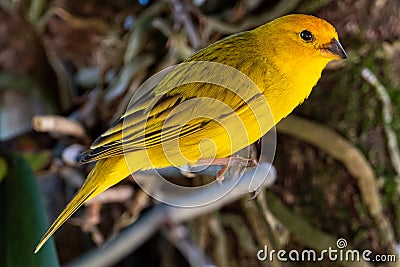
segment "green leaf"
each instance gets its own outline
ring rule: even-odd
[[[0,186],[0,266],[10,266],[14,267],[25,266],[52,266],[59,266],[56,252],[53,240],[51,240],[36,254],[33,253],[35,247],[41,236],[48,227],[48,223],[46,214],[42,199],[33,173],[28,164],[23,158],[8,154],[5,157],[7,161],[8,171],[6,176]]]
[[[49,151],[42,151],[40,152],[25,152],[23,153],[23,157],[28,163],[33,171],[41,170],[42,169],[47,165],[48,165],[51,159],[51,152]]]
[[[3,179],[4,179],[6,175],[8,170],[7,163],[4,158],[0,156],[0,184]]]

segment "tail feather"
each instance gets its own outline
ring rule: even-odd
[[[34,253],[36,254],[51,236],[55,233],[57,229],[77,211],[84,203],[87,200],[92,196],[96,189],[97,188],[92,188],[91,191],[83,193],[83,190],[80,191],[66,207],[45,233],[36,247]]]
[[[46,232],[38,244],[34,252],[37,253],[44,244],[57,230],[68,219],[88,200],[94,197],[120,181],[130,174],[129,168],[126,165],[124,157],[110,157],[112,158],[103,159],[98,162],[93,170],[89,174],[80,191],[75,196]]]

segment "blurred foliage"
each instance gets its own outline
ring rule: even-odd
[[[8,167],[7,163],[3,157],[0,157],[0,184],[5,177],[7,175]]]
[[[59,266],[55,247],[53,241],[49,242],[39,254],[33,254],[33,248],[43,232],[48,226],[47,218],[40,192],[35,180],[35,177],[27,162],[20,157],[6,153],[2,159],[6,159],[8,166],[8,170],[4,179],[0,184],[0,215],[2,219],[0,223],[0,261],[2,266],[43,266],[54,267]]]

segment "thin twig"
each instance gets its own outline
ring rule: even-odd
[[[215,266],[211,261],[203,252],[190,238],[188,230],[185,226],[181,225],[172,227],[169,231],[165,229],[161,232],[181,253],[184,256],[191,267],[207,267],[205,266],[211,267]]]
[[[84,205],[88,207],[85,210],[85,215],[78,218],[72,218],[70,223],[78,226],[85,232],[89,232],[94,243],[98,246],[104,243],[104,237],[99,229],[99,225],[101,220],[101,216],[100,214],[102,205],[108,203],[122,203],[126,201],[131,198],[133,194],[133,190],[131,186],[124,185],[120,185],[109,189],[97,196],[92,199],[88,200]]]
[[[124,65],[117,76],[113,79],[112,84],[108,88],[103,101],[108,104],[116,99],[125,93],[131,84],[133,78],[137,75],[141,73],[144,69],[148,69],[154,62],[156,60],[154,56],[150,54],[143,54],[138,56],[135,60]]]
[[[105,191],[101,194],[85,202],[85,206],[88,206],[96,204],[115,203],[121,203],[126,201],[132,198],[133,194],[133,189],[131,186],[127,185],[121,185],[109,189]]]
[[[252,235],[249,227],[245,227],[246,225],[243,217],[239,214],[235,214],[231,213],[227,214],[223,213],[221,216],[221,221],[224,226],[230,228],[234,233],[237,238],[238,244],[241,250],[252,256],[256,255],[257,251],[258,250]]]
[[[39,132],[44,132],[61,134],[68,135],[75,137],[81,140],[85,143],[89,143],[89,138],[83,126],[78,122],[74,120],[69,119],[65,117],[53,115],[38,115],[32,118],[32,125],[33,129]]]
[[[74,15],[71,13],[60,7],[51,7],[42,17],[46,20],[50,19],[52,16],[56,16],[60,19],[66,22],[71,28],[84,30],[89,29],[98,33],[102,35],[107,35],[111,30],[111,26],[107,24],[107,23],[100,19],[91,17],[87,18]]]
[[[102,96],[102,92],[100,88],[101,87],[97,87],[92,90],[91,90],[87,96],[87,100],[80,108],[69,115],[69,118],[77,121],[81,122],[89,128],[92,128],[96,122],[97,112],[97,106]]]
[[[229,263],[229,253],[228,249],[229,249],[227,234],[223,228],[221,223],[220,220],[220,216],[218,216],[218,213],[216,213],[211,216],[210,215],[209,224],[209,228],[210,234],[214,237],[213,240],[214,245],[213,246],[213,252],[214,258],[217,264],[217,266],[222,267],[226,267],[231,266]]]
[[[261,191],[256,200],[261,210],[260,212],[264,215],[265,220],[267,221],[271,228],[276,241],[280,244],[286,244],[290,233],[284,226],[284,222],[279,221],[272,213],[268,206],[268,203],[266,199],[266,191]]]
[[[36,0],[34,1],[30,1],[29,11],[28,13],[28,17],[31,23],[32,23],[34,27],[39,20],[42,14],[46,8],[47,1],[43,0]]]
[[[362,77],[370,84],[376,89],[377,94],[380,99],[382,103],[382,115],[384,126],[384,130],[386,134],[388,140],[387,144],[390,158],[392,163],[392,165],[397,174],[398,193],[400,193],[400,155],[398,143],[396,135],[391,125],[392,121],[392,106],[390,97],[386,89],[373,73],[368,68],[364,68],[361,72]]]
[[[254,235],[258,245],[261,249],[262,247],[267,246],[269,251],[272,250],[279,251],[280,247],[275,238],[273,231],[268,223],[260,213],[256,201],[252,200],[245,199],[241,199],[240,202],[242,209],[245,214],[248,221],[249,221],[250,227],[254,231]],[[268,262],[271,267],[279,267],[283,266],[283,263],[278,261],[272,261]]]
[[[140,214],[143,210],[144,209],[150,205],[151,201],[151,199],[149,195],[145,192],[141,190],[137,190],[135,193],[135,198],[130,201],[131,202],[127,204],[127,211],[123,213],[116,223],[114,224],[113,228],[113,232],[116,233],[118,232],[122,229],[136,221]]]
[[[135,27],[131,31],[129,38],[127,42],[126,49],[124,57],[124,65],[129,64],[129,62],[132,62],[142,49],[142,47],[146,44],[146,40],[148,39],[149,30],[149,26],[154,18],[159,16],[159,15],[166,6],[166,1],[157,1],[145,9],[137,19],[135,23]]]
[[[239,25],[234,25],[227,23],[223,22],[218,19],[210,17],[207,20],[208,24],[207,25],[208,29],[204,32],[209,32],[213,29],[221,33],[227,34],[231,34],[250,29],[261,25],[276,18],[289,13],[297,6],[300,0],[284,0],[277,3],[272,10],[268,10],[256,16],[251,16],[246,19]]]
[[[193,24],[192,19],[189,13],[189,9],[179,0],[169,0],[170,3],[173,8],[174,16],[178,21],[182,23],[188,35],[190,42],[195,50],[201,49],[200,48],[201,44],[198,31],[195,28]]]
[[[176,33],[171,30],[168,26],[165,19],[158,18],[153,20],[153,26],[159,30],[167,37],[168,37],[170,43],[169,47],[170,51],[173,50],[173,55],[177,58],[181,60],[184,60],[194,54],[194,49],[187,44],[187,41],[185,37],[180,33]]]

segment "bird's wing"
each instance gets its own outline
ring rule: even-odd
[[[252,60],[240,63],[240,67],[253,70],[250,76],[251,80],[243,76],[244,74],[224,65],[212,66],[202,65],[198,62],[196,66],[191,65],[182,67],[181,64],[156,86],[147,89],[146,93],[131,105],[123,116],[112,124],[109,129],[93,142],[89,150],[81,155],[79,161],[83,163],[114,156],[119,156],[125,153],[143,149],[158,145],[163,142],[180,138],[184,136],[195,134],[205,129],[212,120],[220,120],[225,117],[236,114],[248,108],[247,103],[262,95],[261,91],[254,83],[258,77],[265,77],[264,73],[258,73],[266,70],[262,62]]]

